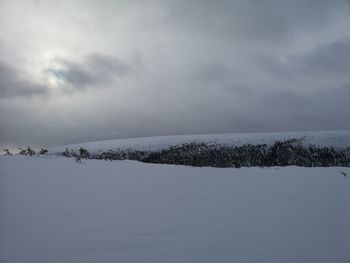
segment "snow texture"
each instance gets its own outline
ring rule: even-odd
[[[131,161],[112,161],[85,160],[81,163],[75,163],[73,159],[53,156],[39,157],[15,156],[1,156],[0,164],[0,262],[8,263],[29,262],[42,263],[151,262],[192,262],[210,263],[217,262],[240,262],[293,263],[297,262],[338,263],[350,263],[350,169],[337,167],[329,168],[309,168],[291,167],[224,169],[148,164]]]

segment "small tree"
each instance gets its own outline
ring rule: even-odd
[[[26,155],[26,150],[19,147],[18,149],[20,150],[19,153],[21,155]]]
[[[80,158],[83,158],[90,159],[90,153],[88,152],[89,151],[81,147],[79,150]]]
[[[61,154],[66,157],[71,157],[71,154],[68,148],[66,148],[64,152]]]
[[[40,155],[44,155],[48,153],[48,150],[44,148],[42,148],[39,153]]]
[[[35,151],[28,146],[27,149],[27,153],[30,157],[31,156],[35,155]]]

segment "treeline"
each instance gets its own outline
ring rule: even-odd
[[[61,155],[69,157],[75,157],[79,162],[81,158],[111,160],[135,160],[148,163],[154,163],[184,165],[204,167],[204,166],[217,167],[247,167],[258,166],[262,167],[275,166],[285,166],[292,165],[310,167],[350,166],[350,147],[346,148],[323,147],[314,145],[304,145],[300,139],[293,139],[284,141],[278,141],[271,145],[261,144],[256,145],[246,144],[240,146],[224,145],[210,145],[203,143],[193,143],[183,144],[156,151],[142,151],[130,149],[124,150],[110,150],[105,152],[95,153],[89,153],[86,149],[80,148],[79,153],[68,149]]]

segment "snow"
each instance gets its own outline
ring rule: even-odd
[[[70,149],[77,150],[82,147],[93,153],[111,150],[115,150],[119,149],[124,150],[129,149],[153,151],[169,147],[175,145],[196,142],[194,143],[219,144],[238,145],[249,144],[272,144],[278,140],[299,139],[303,139],[303,142],[307,144],[313,144],[322,146],[345,147],[350,147],[350,131],[310,131],[308,132],[297,132],[269,133],[219,134],[197,135],[187,135],[167,136],[149,137],[126,139],[109,140],[61,146],[48,149],[52,153],[63,152],[67,147]]]
[[[113,161],[83,160],[83,164],[75,163],[73,159],[53,156],[41,157],[1,156],[0,164],[0,262],[12,263],[25,262],[45,263],[132,262],[211,262],[266,262],[270,263],[291,262],[325,262],[350,262],[350,168],[335,167],[331,168],[312,168],[290,167],[224,169],[148,164],[130,161]]]

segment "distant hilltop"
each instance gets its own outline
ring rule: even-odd
[[[77,150],[82,147],[92,152],[96,152],[120,149],[121,150],[131,149],[140,150],[158,150],[181,144],[194,143],[203,143],[211,145],[215,144],[224,145],[239,146],[245,144],[272,144],[277,141],[293,139],[301,139],[304,144],[309,144],[332,147],[350,147],[350,130],[343,130],[339,131],[316,131],[294,132],[255,133],[240,133],[218,134],[183,135],[163,136],[147,137],[124,139],[107,140],[81,143],[50,148],[50,152],[63,152],[67,147],[70,149]]]
[[[78,158],[79,162],[82,158],[112,160],[134,160],[151,163],[177,164],[181,165],[222,167],[281,166],[293,165],[310,167],[319,166],[350,166],[350,131],[311,131],[307,132],[269,133],[239,134],[219,134],[197,135],[163,136],[126,139],[109,140],[69,145],[49,149],[49,153]]]

